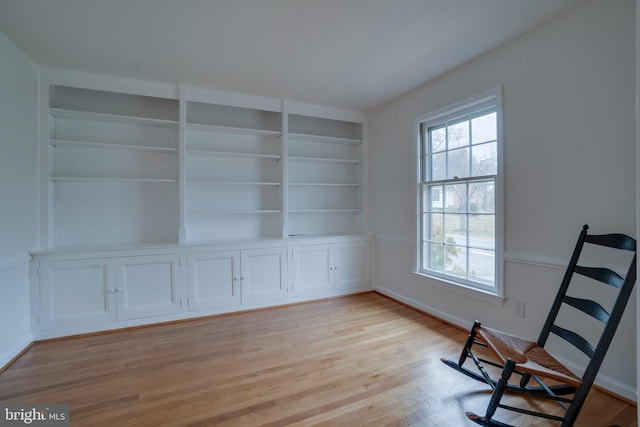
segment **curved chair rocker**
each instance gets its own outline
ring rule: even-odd
[[[494,389],[485,414],[481,416],[469,412],[465,413],[469,419],[480,425],[503,427],[508,425],[493,419],[495,412],[499,408],[558,421],[562,427],[573,426],[581,408],[585,401],[617,328],[633,288],[636,278],[636,240],[623,234],[589,235],[586,224],[580,234],[568,267],[551,309],[537,341],[530,341],[492,329],[486,328],[476,321],[471,330],[458,361],[441,359],[448,366],[472,378],[489,384]],[[611,252],[629,251],[634,254],[625,256],[630,264],[624,279],[610,268],[580,266],[583,262],[580,257],[585,243],[612,248]],[[602,322],[602,331],[595,347],[577,333],[555,324],[560,309],[569,306]],[[577,376],[550,355],[544,348],[550,333],[553,333],[576,347],[588,356],[589,360],[583,376]],[[617,294],[610,313],[598,302],[566,295],[573,281],[572,292],[581,284],[574,280],[575,274],[587,277],[611,286]],[[564,410],[564,417],[505,405],[500,403],[505,391],[556,401]],[[487,360],[477,356],[471,349],[475,345],[488,348],[497,360]],[[501,377],[493,380],[482,363],[501,368]],[[462,366],[468,358],[472,359],[478,369],[479,373]],[[521,377],[518,383],[508,382],[514,373]],[[544,383],[542,378],[553,380],[555,385],[549,386]],[[529,385],[533,378],[537,386]]]

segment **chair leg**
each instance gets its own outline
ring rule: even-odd
[[[458,366],[462,366],[466,360],[468,356],[470,350],[475,341],[477,330],[481,325],[481,322],[475,321],[471,329],[466,342],[461,353],[458,363]]]
[[[516,365],[514,361],[509,358],[506,362],[500,378],[496,383],[495,387],[490,400],[484,418],[472,413],[467,412],[467,417],[478,424],[485,426],[505,426],[506,424],[501,423],[492,419],[499,405],[503,395],[508,385],[509,380],[514,370]]]

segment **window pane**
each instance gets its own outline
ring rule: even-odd
[[[438,242],[443,242],[443,214],[424,214],[423,217],[424,222],[423,231],[423,240],[428,240]]]
[[[425,187],[425,193],[423,199],[425,203],[424,211],[433,212],[442,212],[444,204],[444,194],[442,185],[429,185]]]
[[[444,187],[445,195],[445,200],[446,204],[445,209],[446,212],[452,212],[465,213],[467,208],[466,209],[467,202],[466,204],[467,197],[466,190],[467,186],[466,183],[462,183],[458,184],[449,184]]]
[[[447,127],[448,137],[448,148],[449,150],[460,147],[467,146],[469,145],[469,122],[467,120],[450,125]]]
[[[445,214],[445,223],[444,227],[445,233],[444,237],[447,244],[467,245],[467,216],[464,214]]]
[[[477,144],[489,141],[495,141],[497,137],[496,112],[476,117],[471,121],[472,135],[472,144]]]
[[[448,151],[448,159],[447,157],[448,166],[447,179],[460,178],[469,176],[469,148],[463,148],[459,149]]]
[[[444,272],[444,253],[445,249],[443,244],[435,243],[425,243],[423,247],[424,251],[423,252],[424,257],[423,260],[423,268],[430,269],[435,271]]]
[[[467,248],[458,246],[445,245],[445,273],[463,278],[466,278],[467,268]]]
[[[495,249],[495,215],[469,215],[469,246],[474,247],[488,249]]]
[[[493,180],[489,181],[473,182],[469,183],[469,212],[478,213],[495,213],[495,185]]]
[[[441,153],[436,153],[431,156],[431,180],[442,180],[446,178],[446,151]]]
[[[431,138],[431,152],[437,152],[442,151],[446,149],[446,127],[440,127],[438,128],[429,128],[429,134]]]
[[[472,176],[494,175],[497,174],[497,144],[495,141],[472,147]]]
[[[481,282],[491,285],[493,285],[495,278],[495,253],[491,251],[476,249],[469,249],[469,278]]]

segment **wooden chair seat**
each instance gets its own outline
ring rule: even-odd
[[[478,338],[487,345],[501,364],[505,364],[509,358],[516,363],[516,369],[525,373],[542,376],[559,381],[563,383],[571,385],[577,388],[582,384],[582,379],[575,375],[535,342],[528,340],[493,329],[482,326],[477,330]]]

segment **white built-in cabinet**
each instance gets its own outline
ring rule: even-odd
[[[269,248],[249,249],[241,251],[241,272],[242,294],[243,302],[250,303],[258,303],[268,301],[281,300],[286,297],[289,290],[287,284],[287,271],[288,267],[287,258],[287,248],[282,247],[278,248]]]
[[[196,311],[215,308],[236,306],[241,304],[240,272],[240,250],[217,250],[190,254],[187,259],[188,271],[188,307],[190,311]]]
[[[278,99],[228,93],[187,86],[135,80],[43,67],[41,78],[40,144],[40,252],[33,255],[34,336],[45,338],[233,311],[331,296],[369,289],[369,240],[366,234],[366,118],[364,114]]]
[[[286,243],[266,243],[205,246],[179,246],[162,248],[159,254],[156,249],[111,251],[79,254],[74,252],[39,254],[34,257],[32,267],[35,306],[33,331],[36,338],[47,338],[182,319],[341,295],[370,289],[369,264],[370,240],[365,236],[296,239]],[[145,255],[137,255],[141,250]]]
[[[34,285],[39,304],[35,321],[38,331],[71,328],[81,325],[98,325],[115,321],[117,317],[115,291],[115,266],[111,260],[99,259],[82,260],[46,261],[40,262],[36,270],[36,276],[37,280]]]
[[[178,313],[182,311],[181,283],[179,266],[180,260],[178,255],[157,255],[155,256],[136,256],[121,258],[116,261],[116,285],[115,292],[117,303],[118,320],[124,320]]]
[[[187,259],[188,268],[189,292],[188,306],[190,311],[196,311],[206,309],[237,306],[241,304],[258,303],[286,298],[289,290],[287,285],[288,255],[287,247],[276,247],[274,248],[260,248],[236,250],[220,250],[201,252],[190,254]]]
[[[368,241],[352,242],[353,243],[335,244],[297,245],[293,247],[294,274],[295,276],[293,288],[294,292],[299,295],[320,295],[335,291],[366,289],[370,282],[369,271],[370,245]]]
[[[91,259],[71,259],[55,261],[44,261],[38,266],[40,308],[38,321],[42,329],[60,329],[98,325],[111,322],[157,316],[182,312],[182,307],[178,257],[170,255]]]

